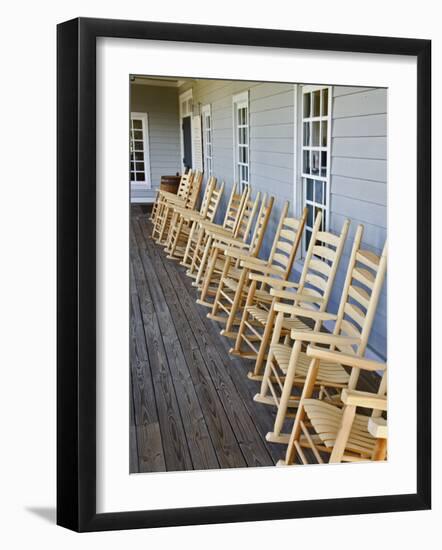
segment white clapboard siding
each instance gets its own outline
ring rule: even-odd
[[[132,198],[142,200],[153,199],[160,184],[161,176],[166,175],[173,175],[180,171],[180,144],[178,102],[178,88],[140,85],[131,85],[131,111],[147,113],[149,118],[149,140],[152,189],[135,192]]]
[[[352,220],[345,250],[332,294],[330,309],[337,309],[351,247],[352,240],[357,223],[364,223],[363,246],[379,254],[387,237],[387,90],[349,87],[333,87],[332,122],[331,176],[330,187],[330,229],[338,232],[347,216]],[[387,355],[387,316],[386,283],[385,283],[371,335],[369,346],[385,359]]]

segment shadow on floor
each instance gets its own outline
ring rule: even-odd
[[[30,513],[35,515],[45,520],[50,523],[55,524],[56,522],[56,507],[42,507],[34,506],[32,507],[26,507],[26,510]]]

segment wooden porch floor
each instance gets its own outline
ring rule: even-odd
[[[145,207],[132,206],[131,222],[131,386],[130,472],[149,472],[269,466],[284,456],[285,447],[265,442],[265,435],[273,426],[274,413],[272,408],[255,403],[253,399],[259,388],[258,384],[249,380],[246,375],[252,364],[228,355],[230,341],[220,336],[220,326],[206,318],[207,309],[195,304],[196,291],[179,263],[165,258],[164,251],[149,238],[151,230]]]
[[[284,457],[286,446],[268,443],[265,439],[266,432],[272,431],[275,413],[274,408],[253,402],[253,397],[259,390],[259,384],[249,380],[246,375],[253,363],[233,357],[228,352],[232,342],[219,334],[220,326],[206,317],[207,309],[195,303],[197,294],[180,263],[166,258],[166,254],[150,237],[151,229],[146,206],[134,205],[132,209],[130,254],[131,258],[131,346],[130,473],[270,466]],[[359,390],[377,391],[378,382],[376,373],[361,373]]]

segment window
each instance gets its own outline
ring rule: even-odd
[[[213,161],[212,138],[212,128],[211,105],[206,105],[202,107],[202,124],[203,138],[204,160],[204,171],[207,178],[211,177],[213,173]]]
[[[239,183],[241,190],[250,180],[250,164],[249,141],[249,102],[248,91],[233,97],[234,134],[234,179]]]
[[[308,215],[305,234],[305,251],[308,247],[315,219],[318,211],[322,211],[322,229],[327,231],[329,222],[329,198],[330,133],[331,87],[312,87],[308,86],[302,89],[302,107],[301,174],[303,186],[303,200],[308,209]]]
[[[150,188],[150,166],[148,140],[148,119],[146,113],[131,113],[130,130],[130,179],[132,188]]]

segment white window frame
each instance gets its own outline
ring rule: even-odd
[[[243,189],[244,183],[250,184],[250,167],[251,163],[250,154],[250,112],[249,91],[247,90],[238,94],[237,94],[232,97],[232,109],[233,131],[233,145],[234,149],[233,154],[233,172],[234,176],[233,180],[239,184],[240,189]],[[239,160],[239,150],[238,131],[239,127],[238,122],[238,110],[245,107],[247,110],[247,122],[245,126],[247,129],[247,144],[241,144],[241,146],[247,148],[247,163],[241,163]],[[241,166],[246,166],[248,177],[246,182],[241,179],[239,167]]]
[[[180,166],[183,173],[185,168],[183,163],[184,153],[184,149],[183,132],[182,127],[184,118],[189,116],[191,119],[190,129],[191,135],[191,142],[193,147],[192,119],[193,111],[193,88],[179,94],[179,122],[180,144],[180,149],[181,153]]]
[[[140,112],[130,112],[130,119],[131,121],[135,119],[142,120],[142,126],[144,146],[144,169],[145,179],[143,182],[139,181],[133,181],[131,177],[131,169],[129,171],[131,190],[144,190],[151,189],[151,170],[150,159],[149,136],[148,114]],[[133,130],[130,128],[130,132]]]
[[[202,106],[201,111],[202,121],[203,143],[204,170],[206,178],[210,178],[213,174],[213,121],[210,103]],[[211,119],[210,120],[210,127],[207,126],[207,118]],[[208,145],[210,145],[210,155],[209,153],[209,149]]]
[[[298,161],[295,173],[295,204],[300,204],[299,212],[308,205],[320,207],[325,213],[325,224],[321,228],[329,231],[330,223],[330,210],[331,180],[330,176],[331,170],[332,102],[333,86],[295,86],[295,108],[299,114],[294,119],[298,121],[299,133],[295,127],[295,146],[297,150]],[[320,94],[320,115],[315,117],[312,114],[313,106],[311,102],[310,116],[304,118],[304,95],[311,92],[324,90],[328,88],[328,107],[326,116],[322,116],[322,109],[323,93]],[[303,173],[303,165],[304,151],[309,151],[310,169],[312,165],[312,151],[319,151],[319,157],[320,161],[322,152],[326,152],[326,162],[327,166],[325,175],[308,173]],[[315,194],[312,201],[307,199],[307,179],[310,179],[325,182],[326,191],[325,194],[325,204],[321,204],[315,201]],[[320,131],[319,138],[319,146],[311,145],[312,135],[312,130],[310,125],[310,143],[308,146],[304,145],[304,122],[319,122]],[[322,122],[327,120],[327,145],[322,147]],[[306,253],[307,233],[305,230],[303,240],[303,253]]]

